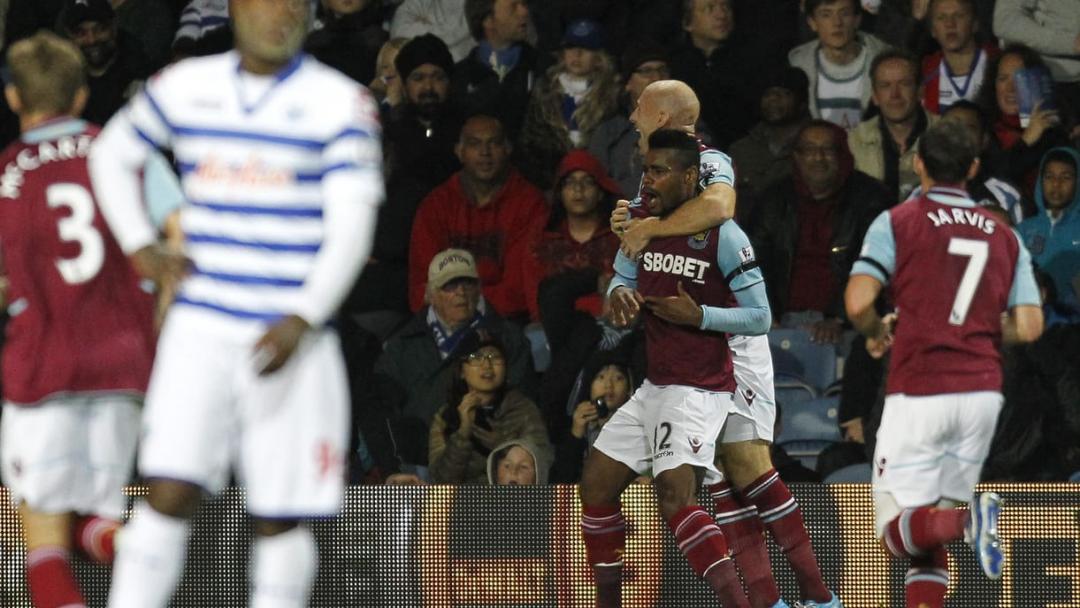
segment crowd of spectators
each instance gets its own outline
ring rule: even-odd
[[[642,89],[660,79],[687,82],[701,102],[698,137],[734,158],[738,221],[750,235],[765,275],[775,326],[803,328],[819,342],[840,344],[850,334],[839,298],[867,227],[877,214],[909,198],[918,184],[912,162],[917,139],[939,119],[960,121],[983,146],[980,170],[969,186],[973,199],[1019,230],[1038,267],[1050,329],[1041,341],[1006,354],[1006,406],[987,473],[997,479],[1060,479],[1080,469],[1080,358],[1060,355],[1080,345],[1080,152],[1080,0],[311,0],[312,24],[305,51],[369,88],[381,102],[386,193],[372,256],[341,312],[356,418],[354,481],[512,483],[575,482],[596,431],[643,379],[641,333],[613,327],[605,317],[603,300],[618,242],[606,219],[616,200],[636,196],[641,172],[640,136],[632,121]],[[156,70],[183,58],[226,51],[232,46],[227,0],[1,0],[4,47],[44,27],[71,38],[85,55],[91,92],[83,118],[102,125]],[[857,339],[851,343],[840,411],[846,440],[871,442],[883,371]],[[1017,78],[1043,69],[1053,79],[1053,94],[1030,108]],[[18,135],[18,121],[0,101],[0,136],[6,144]],[[538,370],[532,354],[537,343],[550,352],[550,363]],[[819,477],[793,467],[802,480]]]

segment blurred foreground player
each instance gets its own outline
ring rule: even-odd
[[[188,200],[179,217],[192,267],[166,317],[148,393],[139,458],[140,474],[150,482],[149,497],[121,536],[109,603],[112,608],[164,608],[182,573],[191,518],[204,491],[219,491],[232,467],[244,487],[255,534],[251,565],[251,607],[306,607],[318,558],[311,532],[300,521],[337,515],[343,495],[345,453],[349,432],[347,382],[337,334],[328,324],[370,251],[377,209],[383,195],[376,105],[365,89],[343,75],[298,52],[308,28],[310,4],[305,0],[234,0],[229,3],[237,51],[178,62],[157,75],[105,128],[91,155],[91,172],[108,220],[125,252],[151,260],[139,267],[150,276],[185,274],[185,258],[159,252],[133,185],[148,153],[156,147],[173,150]]]
[[[27,547],[26,569],[31,601],[36,608],[81,608],[86,605],[71,571],[69,555],[73,548],[100,564],[113,561],[113,538],[127,501],[121,490],[131,472],[138,433],[139,407],[149,377],[154,351],[152,296],[140,289],[138,278],[97,210],[85,161],[98,128],[72,117],[80,115],[88,95],[82,55],[73,44],[45,31],[13,44],[7,58],[12,77],[4,92],[10,105],[19,115],[22,138],[9,146],[0,160],[4,172],[0,192],[0,247],[9,287],[6,297],[11,314],[3,356],[4,413],[0,429],[3,475],[17,507]]]
[[[871,226],[845,292],[845,303],[850,320],[867,338],[867,350],[878,357],[891,348],[885,403],[872,468],[877,533],[889,555],[912,562],[905,581],[908,607],[933,608],[943,606],[948,583],[948,542],[963,538],[972,545],[981,568],[992,580],[1000,577],[1005,563],[996,532],[1001,499],[989,491],[971,496],[990,446],[1003,398],[1000,343],[1033,342],[1042,332],[1043,316],[1029,255],[1013,230],[968,198],[964,184],[978,172],[978,146],[961,124],[941,120],[920,138],[914,163],[924,194],[881,214]],[[897,311],[895,319],[878,315],[873,304],[885,284],[890,284]],[[970,512],[954,508],[970,499]]]

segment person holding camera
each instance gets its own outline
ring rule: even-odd
[[[510,440],[525,440],[541,449],[551,449],[546,427],[539,409],[531,399],[506,384],[506,353],[500,342],[484,330],[470,331],[462,340],[455,352],[453,379],[446,404],[434,416],[429,439],[429,471],[433,483],[460,484],[484,484],[488,482],[487,475],[488,457],[494,448]]]
[[[555,483],[577,483],[580,479],[585,457],[601,428],[616,410],[627,401],[634,388],[633,374],[631,368],[618,354],[602,350],[590,360],[579,376],[575,389],[571,393],[567,409],[571,419],[569,427],[565,429],[557,440],[555,464],[551,479]]]

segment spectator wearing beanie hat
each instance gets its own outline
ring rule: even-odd
[[[525,267],[522,274],[525,279],[526,297],[532,319],[541,321],[553,352],[563,344],[577,317],[589,322],[601,314],[603,294],[612,275],[612,267],[619,244],[618,236],[611,232],[608,220],[615,201],[622,196],[619,186],[610,177],[596,158],[581,149],[568,152],[558,166],[553,194],[553,208],[544,231],[534,235],[529,244],[530,255],[524,256]]]
[[[768,188],[791,174],[791,156],[795,138],[802,127],[809,119],[807,102],[808,90],[808,79],[802,70],[788,66],[770,72],[763,82],[764,88],[759,101],[760,122],[752,128],[747,136],[735,142],[729,150],[737,171],[737,189],[738,197],[737,220],[745,226],[755,202]]]
[[[624,52],[621,64],[624,85],[621,95],[620,111],[606,120],[597,127],[588,144],[588,151],[599,160],[609,174],[619,185],[623,193],[631,194],[636,192],[640,183],[642,171],[642,160],[638,150],[638,132],[628,118],[637,106],[637,100],[644,88],[656,81],[671,78],[670,63],[668,51],[656,42],[646,39],[633,44]]]
[[[448,100],[449,76],[453,63],[446,44],[431,34],[412,39],[399,50],[394,63],[402,82],[403,100],[383,117],[384,131],[383,139],[386,192],[386,203],[380,207],[377,233],[372,257],[376,262],[366,266],[345,305],[350,313],[394,311],[409,315],[408,288],[409,243],[415,215],[423,198],[461,167],[454,151],[462,121]]]

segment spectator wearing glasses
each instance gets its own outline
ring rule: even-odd
[[[488,457],[495,448],[510,440],[522,440],[550,453],[547,429],[540,411],[534,402],[507,382],[506,355],[500,343],[486,332],[470,331],[462,340],[453,358],[451,383],[445,403],[435,416],[431,426],[428,460],[432,482],[456,484],[469,483],[481,484],[488,482]]]
[[[843,293],[847,275],[860,252],[863,236],[873,219],[892,204],[892,197],[878,181],[855,169],[844,130],[827,121],[814,119],[799,132],[794,149],[792,174],[765,192],[751,219],[750,236],[765,278],[774,319],[788,326],[806,327],[817,341],[834,343],[840,340],[843,327]]]
[[[376,362],[374,379],[368,388],[372,393],[362,396],[362,406],[370,408],[359,417],[360,431],[379,469],[386,475],[427,465],[429,428],[439,407],[443,405],[454,380],[458,375],[457,360],[464,351],[467,336],[479,329],[499,343],[507,384],[531,395],[536,384],[529,344],[520,328],[491,311],[482,295],[481,277],[472,253],[459,249],[447,249],[435,255],[428,267],[425,297],[426,305],[386,342],[383,353]]]

